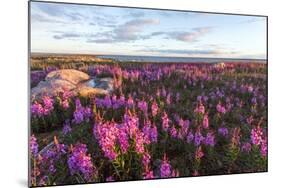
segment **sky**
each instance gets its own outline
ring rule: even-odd
[[[31,52],[54,53],[76,53],[83,54],[116,55],[161,56],[182,57],[232,58],[266,59],[266,17],[234,15],[204,13],[180,11],[169,11],[146,9],[126,8],[102,6],[82,5],[51,3],[37,2],[31,2],[30,12],[31,26]]]

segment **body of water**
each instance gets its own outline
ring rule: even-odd
[[[173,57],[153,56],[138,56],[120,55],[98,55],[97,57],[108,59],[113,59],[117,61],[124,62],[128,61],[137,62],[167,62],[186,63],[197,63],[195,62],[207,63],[232,62],[240,62],[245,63],[249,62],[262,63],[266,63],[266,60],[260,59],[240,59],[220,58],[208,58],[188,57]]]

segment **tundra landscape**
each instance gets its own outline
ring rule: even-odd
[[[113,60],[96,58],[95,56],[73,56],[36,56],[31,59],[31,127],[30,148],[32,165],[31,174],[32,186],[69,184],[91,182],[101,182],[191,176],[258,172],[267,171],[267,87],[266,64],[256,63],[155,63],[118,62]]]

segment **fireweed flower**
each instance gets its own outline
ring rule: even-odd
[[[143,111],[144,114],[147,115],[148,108],[147,101],[146,103],[143,99],[142,101],[139,101],[138,104],[138,108],[142,111]]]
[[[128,133],[130,138],[134,138],[133,137],[136,133],[138,130],[139,125],[139,121],[138,117],[137,117],[133,115],[128,111],[124,114],[124,123],[126,127],[127,125],[128,129]]]
[[[44,110],[42,105],[36,101],[33,105],[32,103],[31,110],[31,112],[33,116],[38,117],[42,117],[44,113]]]
[[[177,137],[179,139],[183,139],[184,137],[184,135],[181,129],[179,129]]]
[[[38,151],[38,146],[36,137],[33,135],[30,137],[30,150],[32,155],[35,156],[37,155]]]
[[[127,104],[128,109],[129,108],[133,108],[134,106],[134,101],[131,95],[128,97]]]
[[[92,115],[92,111],[90,107],[84,107],[83,111],[84,109],[84,119],[86,119],[86,121],[89,121],[89,119]]]
[[[195,134],[194,138],[194,142],[195,146],[199,146],[201,143],[202,142],[204,141],[204,135],[203,137],[200,131],[197,131]]]
[[[126,105],[126,100],[124,95],[120,95],[119,98],[116,99],[116,101],[114,101],[113,106],[117,106],[114,108],[119,108]]]
[[[64,90],[62,93],[62,98],[63,100],[67,100],[73,96],[72,92],[67,90]]]
[[[176,102],[179,102],[180,98],[180,93],[178,91],[176,94]]]
[[[65,110],[69,108],[69,103],[70,99],[73,95],[70,91],[66,90],[62,91],[64,92],[59,93],[60,99],[60,104]]]
[[[63,100],[61,103],[61,104],[64,109],[68,109],[69,107],[69,101],[67,100]]]
[[[118,101],[117,97],[114,93],[111,98],[112,104],[113,109],[117,109],[118,107],[117,102],[118,104],[117,100]]]
[[[75,124],[76,123],[78,124],[82,122],[84,118],[83,117],[83,108],[81,104],[80,99],[77,98],[75,101],[76,109],[73,115],[74,117]]]
[[[56,168],[55,168],[53,163],[52,162],[49,166],[48,171],[52,174],[54,174],[56,172]]]
[[[252,145],[251,147],[251,143],[247,142],[246,142],[242,144],[241,150],[244,152],[249,153],[251,149]]]
[[[115,181],[115,180],[113,176],[110,176],[106,178],[106,182],[111,182]]]
[[[177,138],[177,130],[174,125],[170,128],[170,132],[169,130],[171,137],[176,138]]]
[[[87,148],[85,144],[77,144],[72,148],[72,152],[69,157],[67,162],[70,170],[71,175],[73,175],[77,173],[81,173],[85,179],[85,180],[90,181],[91,181],[95,173],[95,168],[91,160],[91,159],[90,155],[87,155]]]
[[[117,156],[115,149],[116,139],[117,141],[118,130],[116,124],[113,122],[107,122],[101,123],[103,122],[98,122],[94,125],[93,132],[105,156],[111,160],[115,160]]]
[[[178,122],[178,123],[180,127],[179,131],[178,132],[178,138],[181,139],[185,138],[188,132],[190,124],[189,120],[185,120],[184,122],[184,120],[180,118]]]
[[[48,115],[54,108],[53,104],[54,106],[54,100],[48,96],[44,96],[43,98],[44,108],[44,115]]]
[[[83,112],[82,110],[75,110],[74,115],[73,113],[74,118],[74,122],[77,124],[78,124],[82,123],[84,119]]]
[[[179,171],[177,170],[173,170],[171,176],[172,177],[179,177]]]
[[[104,98],[103,102],[103,106],[108,109],[109,108],[113,107],[112,106],[112,102],[111,99],[109,95],[106,95]]]
[[[194,170],[194,173],[193,171],[192,176],[199,176],[200,175],[198,171],[199,170]]]
[[[136,144],[135,142],[136,146],[135,144],[136,150],[136,152],[140,154],[144,153],[144,134],[140,131],[138,131],[136,135]]]
[[[158,131],[156,126],[154,125],[153,125],[150,130],[150,138],[151,142],[157,142],[158,136]]]
[[[149,144],[151,141],[150,137],[151,131],[150,132],[151,128],[151,122],[148,120],[147,120],[144,125],[142,129],[142,131],[144,134],[144,140],[145,144]]]
[[[161,89],[157,88],[156,95],[158,97],[162,96],[161,95],[160,90]]]
[[[172,167],[171,166],[167,158],[166,159],[166,154],[164,154],[164,158],[161,164],[160,169],[160,177],[162,178],[166,178],[171,176]]]
[[[200,101],[199,106],[198,104],[194,111],[195,112],[199,114],[204,114],[205,112],[205,107],[204,106]]]
[[[65,154],[66,152],[67,147],[63,144],[59,143],[59,142],[56,136],[54,136],[54,143],[55,145],[54,149],[56,153],[56,155],[59,154]]]
[[[92,114],[91,109],[90,107],[84,107],[82,106],[80,101],[78,97],[75,101],[76,108],[75,109],[75,110],[73,114],[74,119],[73,120],[74,123],[79,124],[83,122],[84,121],[89,121],[89,117],[90,118]]]
[[[62,131],[63,135],[67,135],[70,131],[71,133],[72,128],[71,130],[70,121],[68,120],[66,120],[63,127]]]
[[[119,99],[119,103],[122,103],[120,104],[125,105],[126,101],[125,96],[122,94]]]
[[[262,156],[265,157],[267,156],[267,149],[268,151],[267,143],[267,139],[266,138],[262,140],[261,143],[261,147],[260,151]]]
[[[36,85],[42,80],[46,77],[46,72],[45,71],[39,72],[35,72],[31,71],[31,83],[32,85]]]
[[[190,131],[188,134],[186,139],[187,143],[191,143],[193,141],[194,137],[193,133]]]
[[[218,129],[219,136],[220,135],[221,135],[225,137],[228,135],[228,129],[224,127],[222,127]]]
[[[208,116],[206,113],[203,118],[203,126],[206,130],[209,126],[209,121]]]
[[[49,159],[58,158],[56,157],[57,155],[56,150],[53,148],[51,148],[47,150],[42,156],[44,160]]]
[[[162,127],[164,131],[167,131],[169,127],[169,121],[170,121],[166,112],[165,111],[162,117],[161,116],[162,122]]]
[[[251,100],[251,102],[253,105],[257,105],[257,98],[255,97],[254,96]]]
[[[209,96],[203,96],[203,101],[206,102],[207,102],[209,98],[207,97]]]
[[[226,110],[224,106],[222,106],[220,102],[219,102],[216,107],[216,108],[219,113],[225,114],[226,112]]]
[[[209,132],[209,134],[208,132],[204,140],[205,145],[210,146],[212,146],[212,148],[215,144],[215,137],[213,133]]]
[[[262,143],[263,137],[263,132],[261,127],[260,126],[256,126],[258,127],[252,129],[251,132],[251,138],[252,144],[256,145],[260,145]]]
[[[216,94],[219,98],[223,98],[224,96],[224,92],[219,90],[216,92]]]
[[[144,175],[144,179],[153,179],[154,177],[153,171],[152,170],[149,170],[145,171]]]
[[[59,152],[59,155],[65,154],[66,152],[67,146],[66,146],[63,144],[56,144],[55,151],[56,149],[57,155]]]
[[[93,100],[95,105],[98,107],[102,108],[103,106],[103,99],[99,98],[94,98],[94,100]]]
[[[152,116],[155,117],[157,115],[159,107],[158,106],[156,102],[154,100],[151,106]]]
[[[202,147],[201,146],[197,148],[195,154],[195,158],[196,160],[200,160],[204,155],[203,150],[202,152]]]
[[[121,94],[120,98],[117,98],[116,95],[113,95],[112,98],[112,105],[113,109],[117,109],[125,105],[126,103],[125,97],[122,95]]]
[[[148,169],[148,167],[150,163],[151,157],[149,153],[148,152],[144,152],[142,158],[142,163],[146,169],[147,167]]]
[[[119,128],[118,133],[119,133],[118,136],[118,142],[119,142],[122,153],[126,153],[129,147],[128,134],[127,135],[128,128],[125,126],[127,125],[121,124],[119,125],[118,126],[118,130]]]
[[[48,176],[46,175],[41,178],[40,179],[38,185],[41,186],[46,186],[47,184]]]
[[[252,93],[254,89],[251,85],[247,86],[246,86],[249,93]]]
[[[252,116],[251,116],[246,119],[246,120],[249,125],[251,125],[251,124],[254,120]]]
[[[180,119],[178,115],[177,115],[175,116],[174,116],[180,127],[182,127],[186,126],[185,123],[185,122],[181,117]]]
[[[57,138],[55,136],[54,138],[54,144],[41,154],[36,156],[38,157],[36,159],[37,164],[37,168],[34,173],[37,173],[36,177],[40,175],[41,177],[47,174],[54,174],[56,171],[55,163],[59,160],[62,159],[60,158],[66,154],[67,146],[64,145],[59,143]]]

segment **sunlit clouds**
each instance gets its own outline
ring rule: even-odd
[[[266,17],[260,17],[233,15],[213,14],[193,12],[167,11],[98,6],[93,6],[66,4],[31,2],[31,48],[32,52],[60,53],[81,53],[127,55],[146,55],[196,57],[215,57],[238,58],[255,58],[262,59],[266,58]]]

